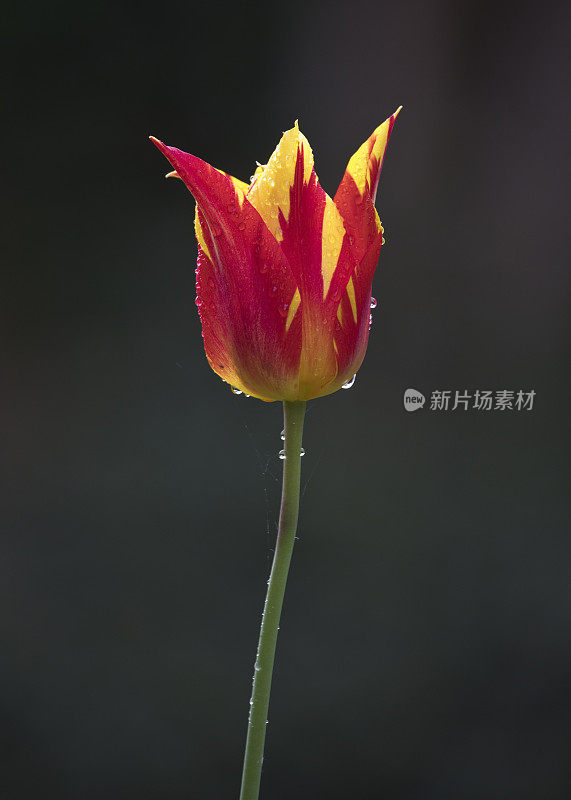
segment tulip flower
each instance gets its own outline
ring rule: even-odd
[[[196,200],[195,230],[198,243],[197,299],[207,360],[214,371],[237,391],[267,401],[283,400],[284,410],[283,484],[278,533],[265,602],[254,674],[240,800],[258,800],[272,675],[282,605],[298,522],[303,427],[306,401],[335,392],[354,376],[363,361],[369,336],[372,281],[383,242],[383,229],[374,205],[384,155],[398,111],[377,128],[352,157],[333,200],[319,185],[309,143],[296,125],[285,133],[266,165],[259,165],[248,185],[196,157],[152,139],[174,168],[168,175],[182,179]]]
[[[379,126],[351,158],[334,199],[327,195],[317,180],[311,147],[297,125],[285,132],[266,165],[258,167],[249,185],[215,168],[196,157],[152,139],[174,168],[172,175],[182,179],[196,200],[195,230],[198,243],[197,298],[207,360],[214,371],[237,390],[266,401],[304,401],[335,392],[357,372],[363,360],[368,342],[372,280],[383,241],[383,229],[374,205],[382,163],[397,112]]]

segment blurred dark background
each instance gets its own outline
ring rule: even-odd
[[[569,361],[569,40],[571,16],[569,3],[405,2],[172,3],[150,7],[127,3],[13,4],[3,12],[2,74],[3,96],[2,423],[2,528],[0,568],[1,798],[216,800],[237,798],[257,633],[276,525],[279,494],[281,406],[235,397],[206,365],[194,301],[193,201],[182,185],[162,179],[169,166],[146,139],[152,133],[246,180],[296,118],[313,146],[321,182],[332,195],[355,148],[401,103],[405,106],[391,139],[377,203],[388,236],[373,289],[379,301],[367,357],[353,389],[309,404],[301,524],[281,629],[261,797],[276,800],[495,800],[555,800],[571,796],[570,732]],[[429,394],[433,389],[535,389],[533,412],[404,412],[402,394],[409,385]]]

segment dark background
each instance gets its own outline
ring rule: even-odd
[[[281,407],[235,397],[206,365],[194,301],[193,201],[182,185],[162,179],[169,166],[145,138],[151,133],[247,180],[296,118],[312,144],[322,185],[333,195],[351,153],[402,102],[385,163],[378,203],[387,236],[373,290],[379,301],[366,360],[353,389],[310,404],[307,415],[301,521],[280,637],[261,797],[273,800],[506,800],[553,800],[570,796],[570,737],[569,358],[569,4],[459,2],[222,4],[81,4],[21,3],[3,11],[3,209],[2,549],[0,558],[2,798],[237,799],[252,669],[279,500]],[[420,390],[535,389],[533,412],[404,412],[401,395],[408,385]]]

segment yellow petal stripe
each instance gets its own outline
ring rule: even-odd
[[[337,265],[343,242],[345,231],[343,220],[340,213],[332,199],[326,195],[326,202],[324,213],[322,231],[322,260],[321,265],[323,281],[323,294],[324,300],[327,295],[334,272]]]
[[[195,234],[198,242],[201,248],[211,262],[214,263],[211,255],[205,241],[203,231],[200,223],[198,211],[198,205],[196,205],[194,225],[195,225]]]
[[[300,304],[301,299],[299,289],[296,289],[289,307],[288,313],[285,327],[287,333],[292,323],[298,308]]]
[[[350,278],[347,285],[347,295],[348,295],[355,323],[357,323],[357,311],[355,291],[352,277]]]
[[[304,164],[304,183],[308,183],[313,167],[313,155],[308,141],[300,132],[296,121],[295,126],[284,133],[278,145],[266,165],[257,169],[248,192],[248,199],[256,209],[277,240],[281,241],[283,237],[279,221],[279,209],[287,221],[290,213],[290,190],[294,182],[298,150],[302,148]]]

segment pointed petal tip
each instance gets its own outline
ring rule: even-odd
[[[164,154],[162,155],[167,155],[167,153],[169,149],[167,145],[166,145],[160,140],[153,136],[149,136],[149,140]]]

